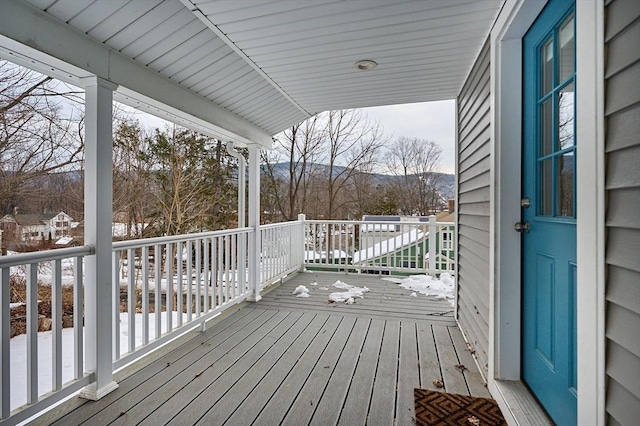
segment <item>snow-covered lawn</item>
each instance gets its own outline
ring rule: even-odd
[[[413,292],[410,296],[414,296],[414,293],[419,293],[431,298],[448,300],[451,305],[454,305],[455,285],[455,279],[450,273],[441,273],[440,278],[437,278],[426,275],[415,275],[404,278],[394,277],[382,278],[385,280],[397,283],[402,287]]]
[[[10,339],[10,375],[11,397],[10,406],[12,410],[27,403],[27,336],[23,334]],[[38,390],[40,396],[52,390],[52,331],[38,333]],[[73,379],[75,358],[74,349],[74,339],[73,328],[64,328],[62,332],[62,382],[65,383]],[[120,348],[122,354],[126,354],[128,350],[128,325],[129,317],[127,313],[120,313]],[[136,347],[142,346],[142,314],[135,314]],[[155,314],[149,314],[149,322],[150,338],[154,337],[155,323]],[[166,331],[166,311],[161,314],[161,328],[163,333]],[[178,313],[174,311],[172,317],[174,326],[177,325],[177,317]],[[186,322],[186,314],[183,314],[183,321]]]

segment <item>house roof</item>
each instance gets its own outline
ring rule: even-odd
[[[384,256],[407,247],[428,236],[428,232],[426,233],[417,229],[412,229],[412,230],[380,242],[372,246],[354,253],[352,258],[354,264],[359,262]]]
[[[389,0],[382,2],[363,0],[272,1],[148,0],[93,1],[19,0],[0,4],[0,56],[78,85],[84,77],[96,75],[117,85],[116,99],[133,106],[222,139],[270,146],[272,135],[317,113],[327,110],[430,101],[455,98],[505,0],[455,0],[439,1]],[[377,68],[371,71],[358,71],[354,63],[364,59],[376,60]]]

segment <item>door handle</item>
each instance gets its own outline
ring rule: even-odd
[[[520,232],[528,233],[530,230],[530,224],[527,222],[517,222],[514,227],[515,231]]]

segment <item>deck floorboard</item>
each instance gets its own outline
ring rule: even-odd
[[[417,387],[478,396],[489,396],[486,387],[453,317],[453,310],[448,301],[430,299],[422,295],[413,296],[395,283],[365,274],[323,273],[300,273],[264,294],[261,302],[246,305],[207,330],[122,380],[118,389],[100,400],[69,404],[69,409],[53,424],[172,425],[196,424],[207,425],[316,425],[413,424],[413,388]],[[331,286],[338,280],[371,290],[352,305],[328,303],[328,293],[340,290]],[[306,299],[296,297],[291,293],[299,285],[306,285],[312,296]],[[444,389],[434,386],[434,379],[444,380]]]

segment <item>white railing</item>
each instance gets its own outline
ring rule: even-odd
[[[332,221],[310,220],[305,221],[304,253],[305,268],[312,270],[342,270],[350,272],[392,273],[428,273],[432,275],[445,271],[454,270],[455,224],[450,222],[437,222],[432,215],[428,222],[412,221]]]
[[[252,228],[237,229],[113,243],[112,266],[113,312],[111,323],[113,340],[112,367],[114,371],[141,357],[172,339],[197,327],[229,307],[246,299],[251,293],[247,272],[247,249]],[[83,320],[84,290],[83,257],[95,254],[92,246],[77,247],[0,257],[0,306],[1,310],[0,357],[2,376],[0,387],[0,420],[14,424],[28,419],[68,396],[95,382],[95,375],[85,369]],[[11,280],[24,283],[26,287],[26,335],[11,339]],[[38,283],[51,288],[51,335],[39,335]],[[63,286],[73,289],[73,329],[63,330],[63,321],[62,302]],[[41,350],[50,338],[49,349]],[[47,372],[41,367],[47,364]],[[72,368],[68,368],[72,358]]]
[[[0,363],[3,371],[0,388],[0,419],[10,418],[14,422],[22,421],[95,381],[93,375],[86,372],[84,368],[83,319],[83,258],[93,254],[93,248],[89,246],[28,253],[17,255],[0,257],[0,308],[1,316],[0,349]],[[24,306],[26,313],[26,335],[11,340],[11,308],[17,306],[10,304],[12,284],[17,287],[24,285],[27,298],[15,304]],[[48,317],[39,315],[39,282],[50,289],[50,313]],[[62,313],[63,285],[73,289],[73,313]],[[63,331],[63,316],[65,322],[72,321],[74,328]],[[43,336],[39,336],[38,329],[51,329]]]
[[[254,231],[250,228],[237,229],[119,242],[113,244],[113,332],[113,356],[115,369],[140,357],[181,333],[198,325],[230,306],[246,299],[250,292],[248,282],[246,262],[249,235]],[[126,333],[121,333],[121,329],[126,327]]]
[[[254,285],[264,287],[298,270],[342,270],[347,272],[400,273],[436,273],[454,269],[455,223],[438,223],[433,216],[428,222],[308,221],[300,214],[299,221],[260,226],[260,259],[248,259],[248,249],[255,234],[253,228],[246,228],[112,243],[112,297],[113,313],[110,326],[112,333],[112,372],[140,358],[172,339],[205,323],[209,319],[231,306],[259,294]],[[96,315],[83,312],[84,288],[83,264],[86,256],[95,255],[93,246],[79,247],[0,257],[0,363],[2,367],[0,390],[0,420],[11,423],[23,421],[96,381],[95,374],[86,368],[83,321]],[[11,340],[11,280],[24,282],[26,290],[26,336]],[[47,344],[38,332],[38,282],[51,285],[51,342]],[[62,294],[64,285],[73,288],[73,313],[65,317],[66,323],[71,316],[73,329],[63,330]],[[249,262],[259,262],[261,274],[249,277]],[[44,357],[37,352],[48,344],[46,374],[42,374]],[[22,362],[24,374],[20,375],[16,366]]]
[[[271,284],[292,273],[301,269],[304,261],[303,254],[304,219],[302,214],[301,220],[288,222],[265,225],[261,225],[261,284],[263,287]]]

